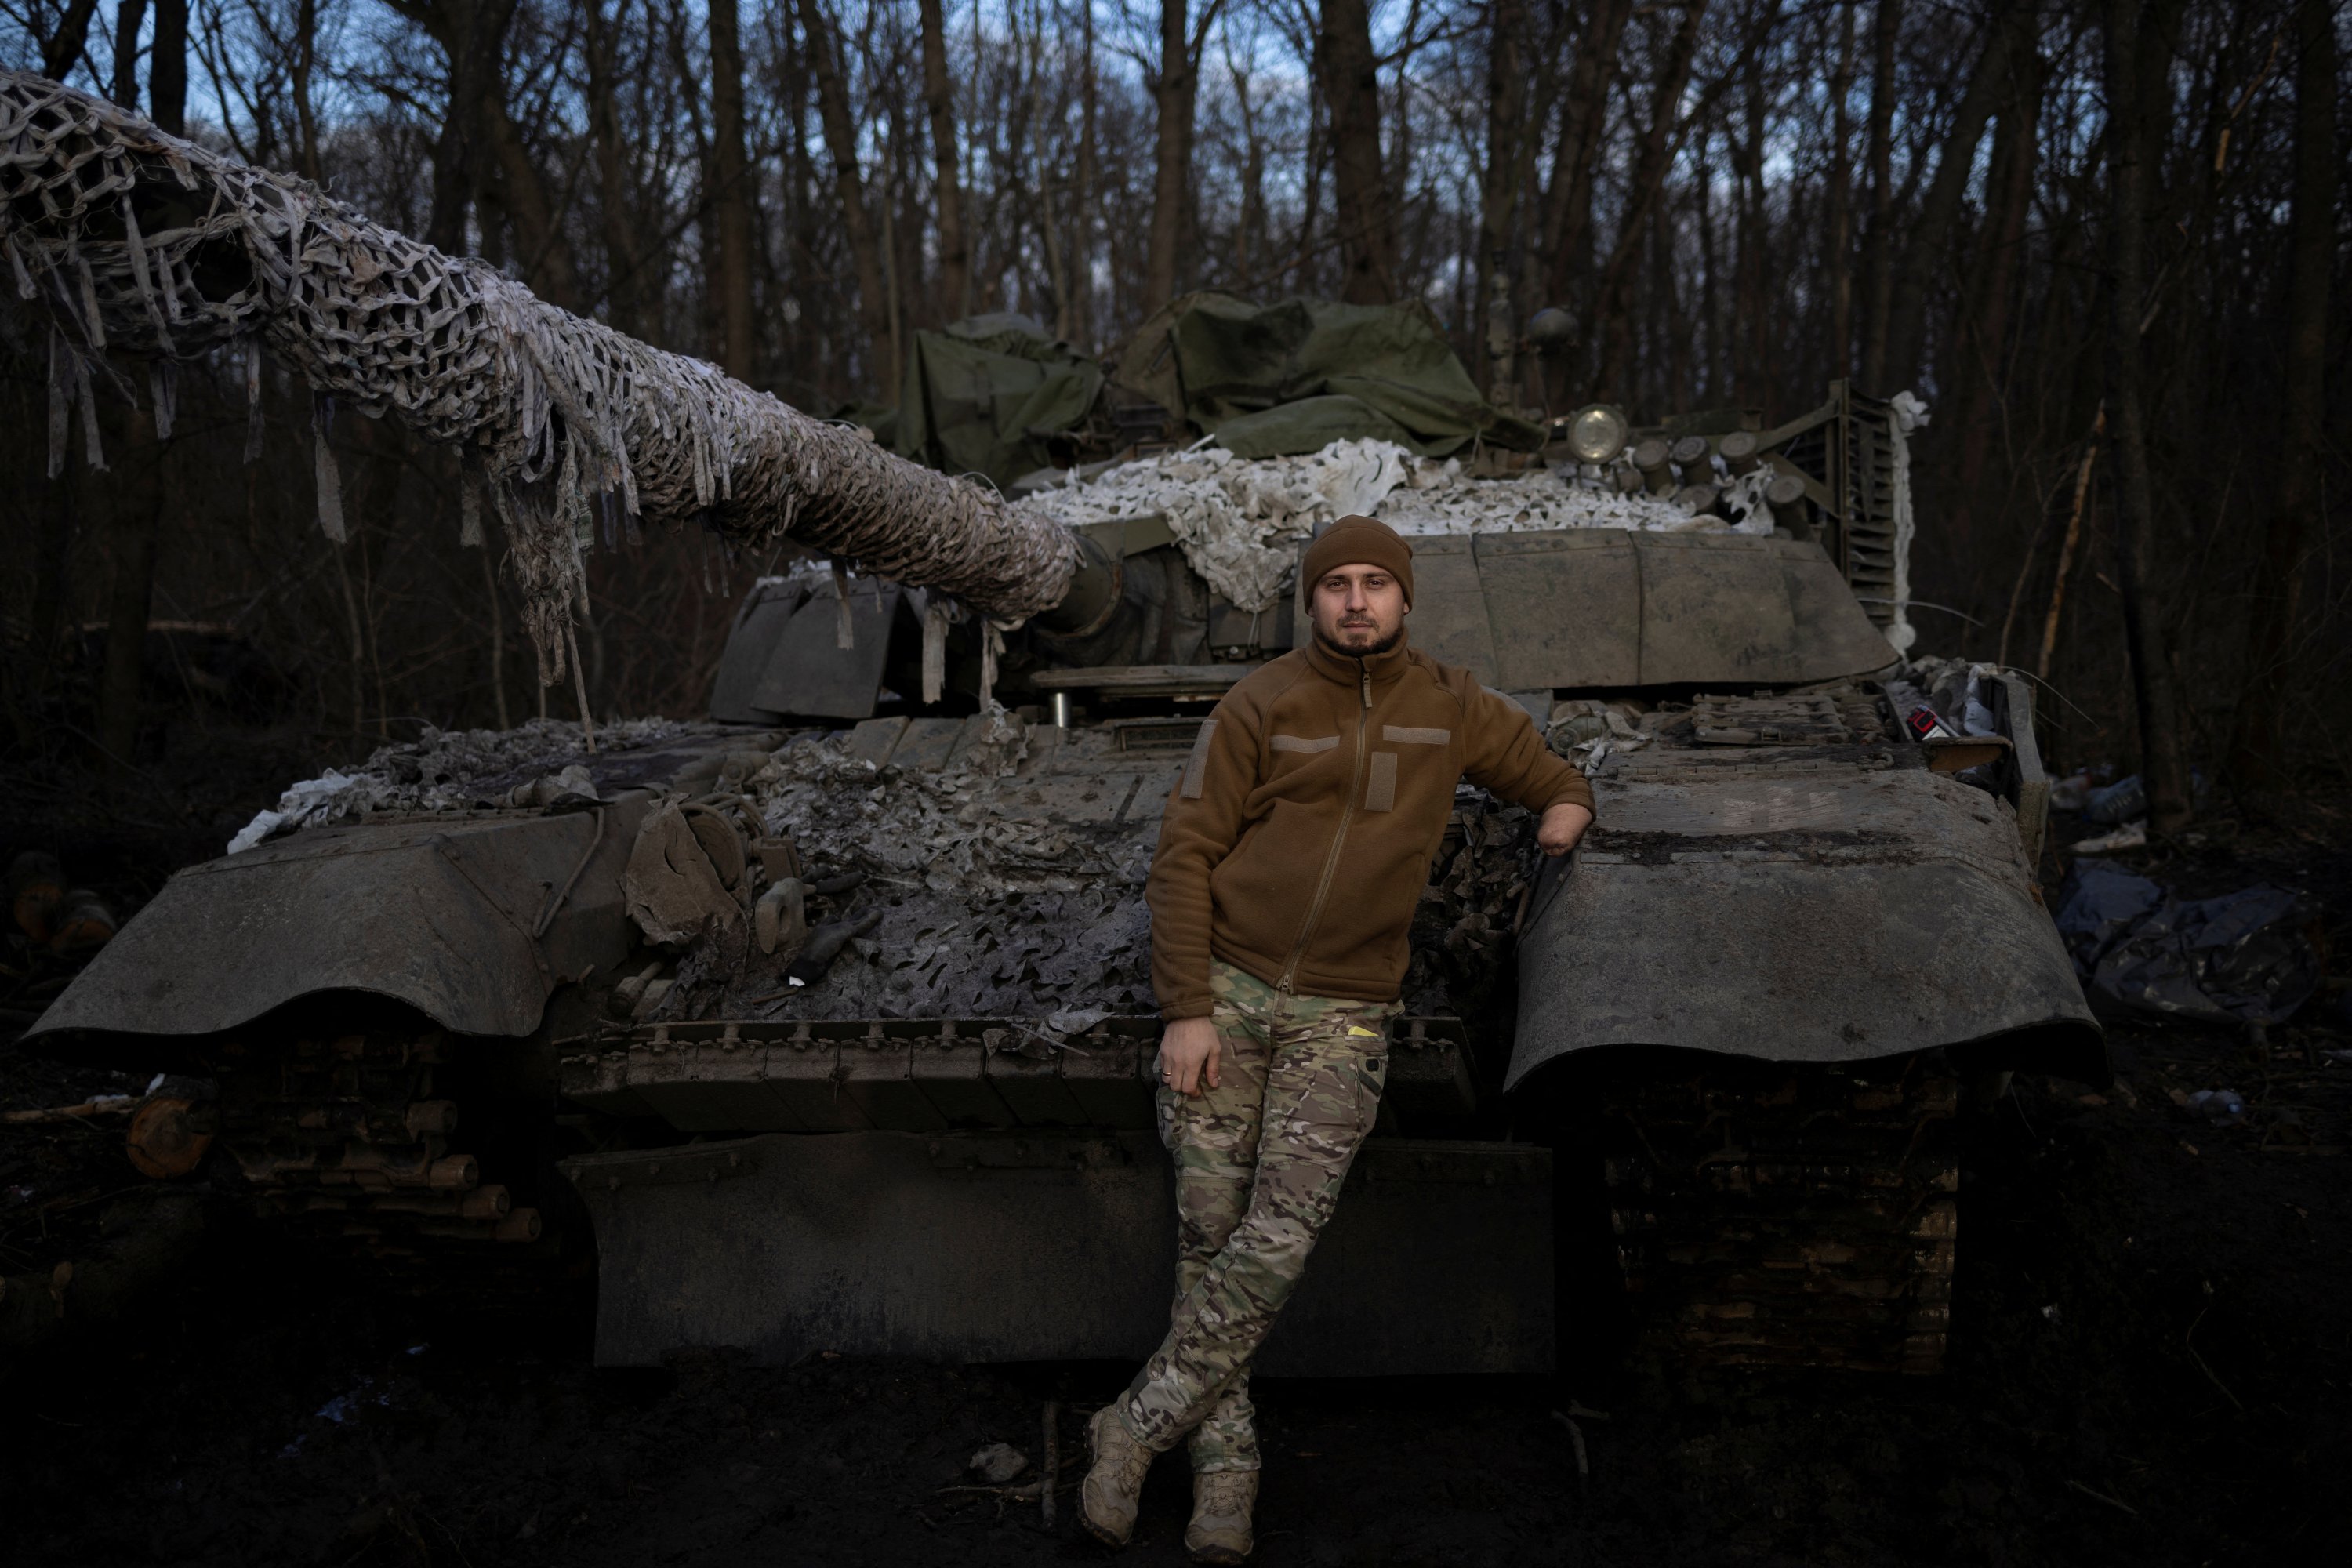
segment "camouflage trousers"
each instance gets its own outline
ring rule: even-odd
[[[1190,1097],[1162,1086],[1158,1092],[1159,1130],[1174,1163],[1179,1226],[1176,1294],[1168,1335],[1134,1380],[1118,1408],[1124,1425],[1144,1447],[1162,1452],[1190,1434],[1189,1456],[1195,1473],[1261,1468],[1249,1390],[1249,1363],[1302,1274],[1358,1149],[1373,1124],[1387,1067],[1387,1005],[1288,995],[1220,961],[1213,964],[1213,1022],[1220,1038],[1220,1085]]]

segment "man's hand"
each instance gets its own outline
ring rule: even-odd
[[[1572,849],[1595,818],[1591,809],[1571,802],[1559,802],[1547,808],[1540,820],[1538,837],[1538,846],[1547,857],[1559,857]]]
[[[1159,1058],[1162,1083],[1191,1097],[1219,1085],[1218,1063],[1220,1042],[1212,1018],[1202,1016],[1174,1020],[1165,1027]]]

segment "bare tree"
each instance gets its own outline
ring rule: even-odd
[[[625,28],[631,0],[618,0],[608,17],[604,0],[582,0],[589,129],[594,150],[603,244],[605,253],[607,318],[615,328],[633,336],[646,337],[652,329],[646,306],[647,294],[644,254],[641,250],[633,151],[624,130],[619,95],[619,37]]]
[[[2104,45],[2108,115],[2108,308],[2106,326],[2106,405],[2116,477],[2117,573],[2152,829],[2177,833],[2191,820],[2190,791],[2178,729],[2178,710],[2166,638],[2149,576],[2155,557],[2154,495],[2149,472],[2143,398],[2142,322],[2147,298],[2144,263],[2152,120],[2147,108],[2150,64],[2159,49],[2146,31],[2147,0],[2105,0]]]
[[[1874,68],[1870,108],[1866,126],[1868,174],[1871,196],[1871,220],[1864,245],[1864,315],[1861,377],[1864,387],[1875,395],[1893,390],[1886,386],[1887,343],[1891,316],[1896,248],[1892,159],[1894,110],[1897,93],[1896,59],[1901,24],[1901,0],[1874,0],[1873,31]]]
[[[970,243],[966,228],[952,84],[948,72],[941,0],[919,0],[923,81],[935,165],[938,247],[940,263],[938,309],[943,320],[960,318],[971,311]]]
[[[712,80],[713,133],[709,198],[717,243],[711,282],[719,330],[720,363],[732,377],[751,384],[758,384],[756,331],[753,318],[752,185],[745,120],[743,65],[736,0],[708,0],[709,59]]]
[[[1528,22],[1524,0],[1492,0],[1488,30],[1486,156],[1481,194],[1478,251],[1478,296],[1475,317],[1484,333],[1486,352],[1482,371],[1490,399],[1498,404],[1517,404],[1518,377],[1515,353],[1518,336],[1518,314],[1510,287],[1518,269],[1513,249],[1520,193],[1525,181],[1527,161],[1522,142],[1527,90],[1525,37]]]
[[[797,0],[813,71],[827,154],[833,165],[835,191],[856,271],[859,316],[870,349],[893,342],[882,253],[867,203],[856,122],[852,115],[834,31],[817,0]]]
[[[1555,305],[1590,304],[1580,296],[1590,277],[1595,174],[1603,147],[1609,104],[1623,32],[1633,10],[1632,0],[1593,0],[1562,97],[1561,117],[1546,197],[1540,251],[1551,263],[1544,282]],[[1566,401],[1570,394],[1564,380],[1567,365],[1560,363],[1561,384],[1549,389],[1555,401]]]
[[[1317,73],[1328,108],[1334,184],[1335,215],[1342,268],[1341,299],[1353,303],[1384,303],[1396,297],[1396,216],[1382,153],[1377,56],[1370,38],[1369,0],[1322,0],[1316,46]]]
[[[1156,110],[1154,179],[1143,310],[1154,311],[1174,298],[1185,245],[1184,222],[1189,206],[1200,60],[1208,32],[1221,10],[1222,0],[1208,0],[1196,28],[1188,29],[1186,0],[1161,0],[1158,70],[1150,82]]]
[[[2336,100],[2340,85],[2335,7],[2326,0],[2295,0],[2294,21],[2296,66],[2293,147],[2293,204],[2278,489],[2265,529],[2256,608],[2246,621],[2246,690],[2232,739],[2232,755],[2252,784],[2274,784],[2284,773],[2284,713],[2302,603],[2307,540],[2323,505],[2330,283],[2338,251]]]

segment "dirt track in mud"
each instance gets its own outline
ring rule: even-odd
[[[2341,1020],[2253,1048],[2216,1030],[2130,1026],[2114,1037],[2120,1087],[2086,1100],[2081,1085],[2025,1078],[2011,1106],[1968,1121],[1949,1369],[1937,1378],[1669,1373],[1628,1366],[1559,1379],[1260,1384],[1268,1463],[1259,1517],[1262,1563],[2211,1563],[2333,1560],[2352,1524],[2352,1067],[2321,1054],[2351,1042]],[[961,1369],[840,1359],[769,1369],[704,1357],[653,1373],[593,1370],[578,1318],[489,1331],[423,1316],[308,1268],[266,1237],[222,1224],[174,1286],[126,1324],[81,1332],[0,1382],[0,1501],[11,1563],[452,1564],[1018,1563],[1110,1559],[1076,1531],[1067,1490],[1050,1534],[1034,1501],[967,1489],[966,1458],[999,1440],[1038,1458],[1043,1403],[1061,1401],[1065,1487],[1083,1469],[1082,1418],[1119,1388],[1128,1369],[1098,1365]],[[2157,873],[2198,892],[2269,877],[2310,888],[2339,932],[2352,903],[2352,855],[2276,841]],[[1180,1563],[1186,1480],[1173,1458],[1153,1475],[1131,1563]],[[0,1047],[0,1099],[24,1105],[95,1088]],[[2177,1107],[2168,1091],[2226,1086],[2249,1100],[2245,1125],[2214,1128]],[[1580,1480],[1562,1411],[1574,1400],[1609,1417],[1581,1421],[1591,1473]]]

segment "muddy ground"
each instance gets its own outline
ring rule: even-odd
[[[2126,1025],[2113,1037],[2119,1081],[2105,1091],[2028,1077],[2009,1106],[1967,1122],[1951,1356],[1939,1377],[1685,1373],[1601,1359],[1572,1378],[1259,1384],[1269,1463],[1259,1513],[1263,1563],[2210,1563],[2334,1560],[2352,1519],[2352,1066],[2326,1054],[2352,1046],[2332,991],[2263,1047],[2214,1029]],[[1127,1368],[1088,1364],[972,1369],[828,1358],[785,1369],[698,1358],[659,1372],[599,1371],[587,1364],[583,1318],[483,1328],[374,1297],[223,1215],[166,1290],[118,1324],[87,1326],[0,1380],[0,1498],[10,1563],[289,1564],[1014,1563],[1107,1558],[1075,1530],[1067,1492],[1050,1532],[1034,1500],[971,1489],[965,1460],[998,1440],[1039,1458],[1045,1402],[1060,1403],[1066,1489],[1081,1469],[1080,1421],[1122,1385]],[[2154,874],[2200,894],[2266,878],[2305,888],[2326,905],[2337,952],[2352,897],[2352,826],[2336,803],[2252,826],[2223,821],[2187,855],[2155,857]],[[126,1086],[0,1048],[0,1102],[15,1109]],[[1186,1481],[1171,1458],[1153,1477],[1131,1563],[1179,1563]],[[119,1132],[98,1128],[46,1143],[67,1175],[104,1188]],[[2169,1091],[2227,1086],[2250,1102],[2244,1124],[2215,1128],[2178,1107]],[[41,1191],[40,1149],[18,1140],[0,1184]],[[1581,1419],[1591,1474],[1580,1479],[1562,1412],[1574,1402],[1607,1415]],[[0,1214],[0,1252],[40,1249],[23,1215]],[[104,862],[103,833],[79,852]]]

